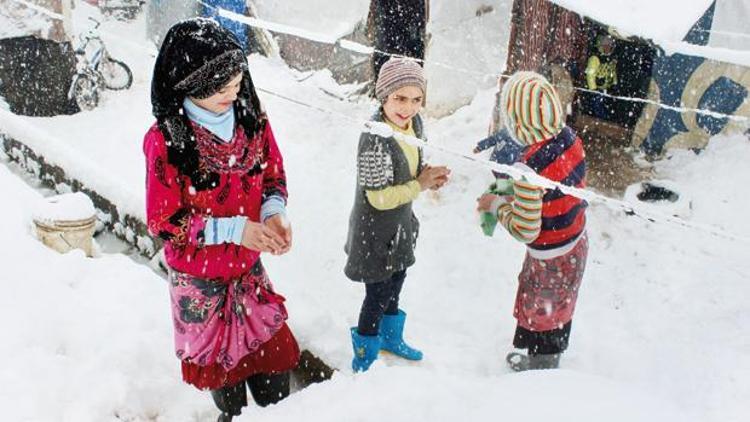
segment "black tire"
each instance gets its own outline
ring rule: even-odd
[[[128,89],[132,85],[133,79],[132,73],[129,67],[124,63],[118,60],[107,57],[97,67],[103,78],[105,87],[112,90],[121,90]]]
[[[98,83],[94,78],[89,75],[84,74],[78,76],[73,83],[72,91],[73,97],[76,103],[81,110],[90,111],[97,107],[99,100],[99,88]]]

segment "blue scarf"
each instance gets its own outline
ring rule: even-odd
[[[187,97],[183,101],[184,109],[188,118],[211,132],[227,143],[231,142],[234,136],[235,121],[234,106],[222,114],[217,114],[207,110],[197,105]]]

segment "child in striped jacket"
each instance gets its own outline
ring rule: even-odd
[[[516,348],[529,350],[527,354],[511,353],[506,358],[512,370],[557,368],[561,354],[567,348],[578,291],[585,269],[588,247],[585,225],[586,201],[556,189],[545,189],[534,185],[522,177],[513,181],[513,196],[500,196],[487,193],[480,198],[478,208],[479,212],[491,212],[509,233],[527,246],[527,254],[521,271],[514,309],[517,325],[513,343]],[[505,119],[505,125],[512,137],[526,147],[522,156],[515,166],[528,172],[533,172],[552,181],[579,188],[584,188],[586,167],[582,140],[566,125],[559,98],[553,86],[541,75],[531,72],[517,72],[503,86],[500,107]]]

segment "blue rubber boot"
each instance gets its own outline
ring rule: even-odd
[[[399,310],[398,315],[384,315],[380,325],[380,330],[382,341],[381,350],[387,351],[405,359],[416,361],[422,360],[423,356],[422,352],[407,345],[403,339],[403,333],[406,316],[405,311]]]
[[[357,331],[357,327],[351,327],[351,333],[354,356],[352,362],[352,368],[354,372],[362,372],[367,371],[373,362],[377,359],[381,344],[381,336],[368,336],[360,335]]]

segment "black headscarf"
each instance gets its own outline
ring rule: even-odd
[[[196,190],[210,189],[218,185],[220,175],[199,169],[199,159],[194,132],[183,108],[184,97],[206,98],[214,94],[239,73],[244,74],[234,107],[236,120],[244,129],[249,140],[266,127],[266,116],[263,112],[249,72],[246,57],[240,44],[233,34],[211,19],[195,18],[182,21],[172,26],[166,35],[156,60],[152,80],[151,97],[152,111],[165,138],[168,152],[168,162],[176,167],[180,173],[188,177]]]

